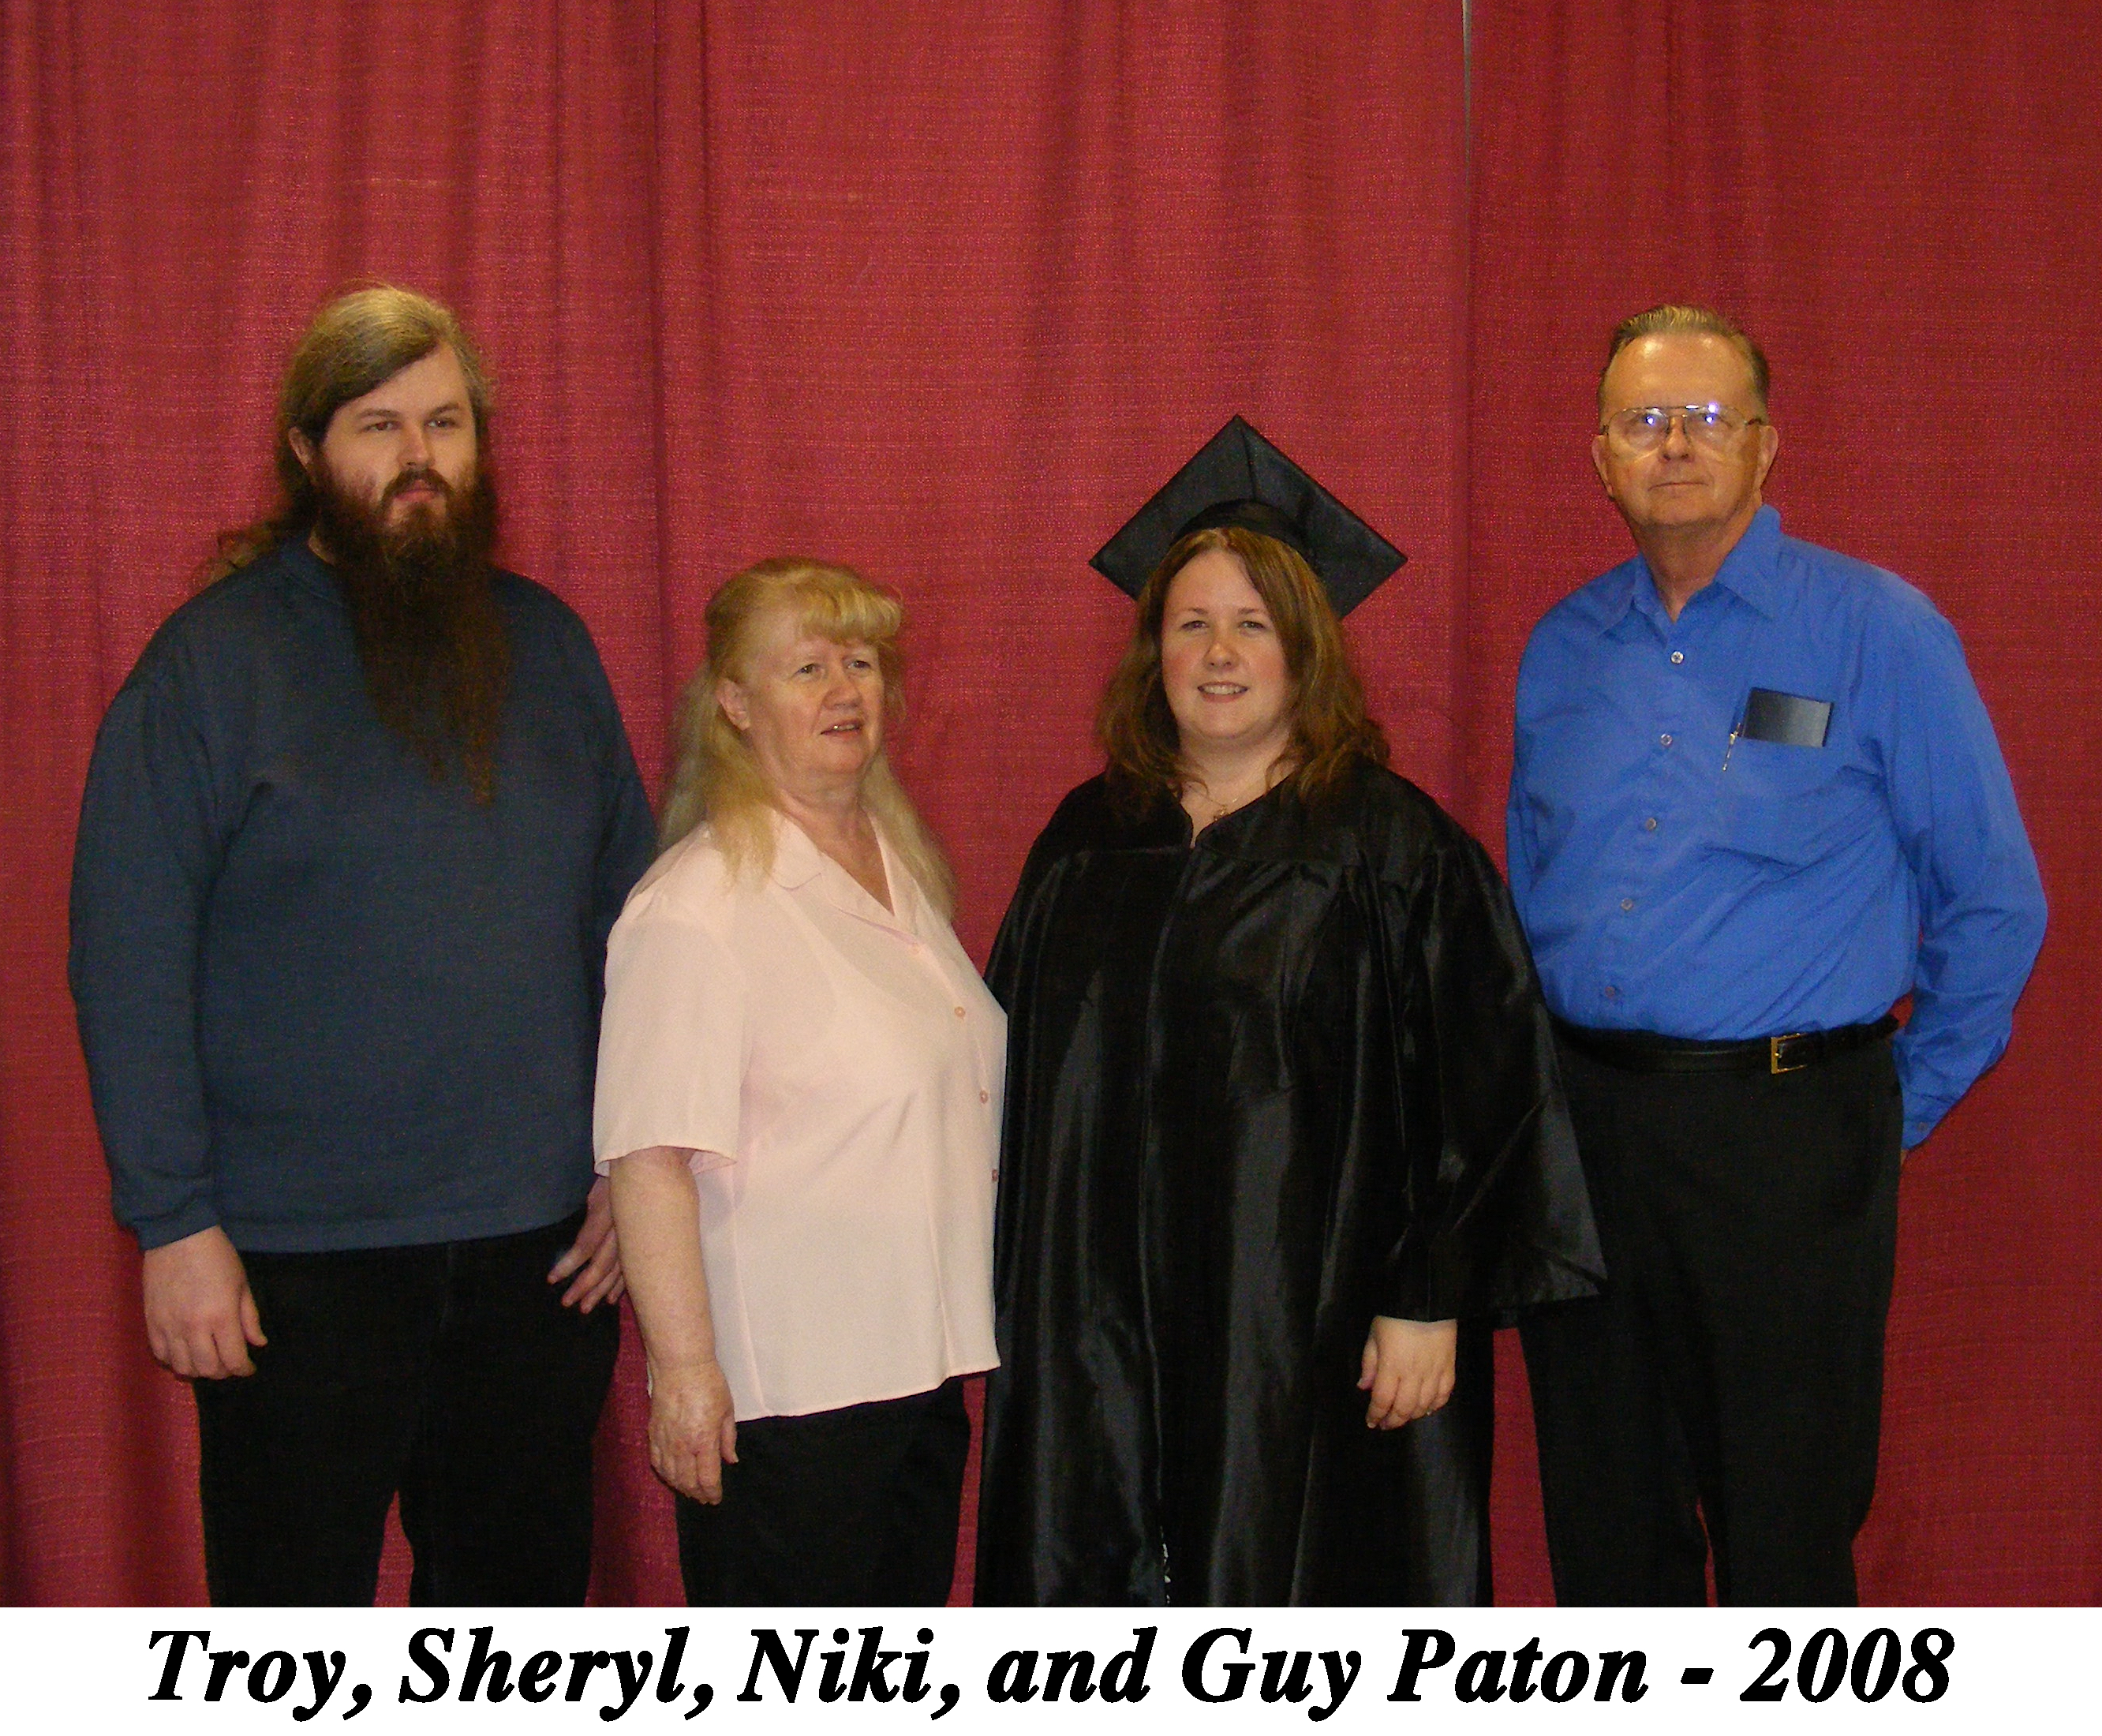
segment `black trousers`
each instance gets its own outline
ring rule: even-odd
[[[401,1249],[242,1256],[266,1337],[251,1377],[193,1383],[199,1409],[206,1580],[215,1605],[370,1605],[375,1592],[387,1511],[396,1495],[415,1561],[410,1595],[417,1605],[579,1604],[588,1587],[592,1530],[592,1441],[619,1348],[618,1308],[601,1306],[586,1316],[563,1307],[546,1273],[581,1225],[581,1211],[565,1222],[519,1235]]]
[[[1887,1041],[1796,1072],[1777,1075],[1647,1074],[1617,1069],[1563,1046],[1560,1058],[1609,1279],[1603,1296],[1540,1310],[1521,1326],[1538,1433],[1550,1561],[1558,1601],[1568,1605],[1705,1603],[1705,1561],[1712,1545],[1717,1595],[1727,1605],[1851,1605],[1857,1600],[1851,1545],[1869,1507],[1877,1467],[1885,1328],[1893,1273],[1902,1108]]]
[[[971,1432],[960,1377],[925,1393],[801,1416],[764,1418],[738,1424],[736,1463],[724,1465],[724,1500],[715,1507],[678,1497],[676,1515],[682,1578],[687,1601],[692,1605],[940,1605],[946,1603],[955,1569],[962,1485]]]

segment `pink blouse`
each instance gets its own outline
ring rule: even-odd
[[[705,826],[666,853],[638,884],[611,935],[596,1099],[595,1145],[600,1172],[627,1153],[664,1145],[691,1152],[717,1353],[740,1419],[813,1412],[929,1391],[949,1376],[993,1367],[990,1237],[1004,1059],[1004,1017],[953,935],[885,844],[882,854],[894,916],[786,819],[778,819],[774,868],[765,878],[733,881]]]

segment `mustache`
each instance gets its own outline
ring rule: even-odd
[[[432,488],[450,508],[457,507],[459,501],[458,491],[444,476],[433,468],[417,468],[403,471],[384,487],[378,504],[382,511],[410,488],[421,486]]]

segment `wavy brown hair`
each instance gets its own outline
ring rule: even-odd
[[[1133,637],[1106,689],[1098,713],[1097,734],[1106,756],[1111,790],[1129,806],[1142,806],[1161,796],[1179,797],[1187,776],[1180,754],[1179,733],[1165,694],[1161,672],[1161,632],[1168,593],[1175,575],[1199,555],[1216,549],[1238,560],[1271,615],[1294,688],[1288,757],[1295,767],[1289,779],[1302,801],[1318,803],[1360,761],[1385,766],[1390,753],[1383,732],[1370,714],[1325,588],[1302,556],[1278,539],[1235,526],[1191,532],[1174,543],[1139,593]]]
[[[336,297],[317,314],[295,347],[281,389],[274,458],[280,498],[272,512],[254,523],[219,533],[215,553],[197,571],[198,583],[208,583],[252,562],[288,537],[306,535],[315,522],[320,503],[316,485],[290,447],[288,433],[296,428],[318,449],[337,409],[376,389],[396,374],[444,346],[452,349],[467,383],[481,463],[488,462],[491,388],[483,365],[452,312],[432,299],[395,286],[381,283],[362,286]]]
[[[845,566],[790,556],[762,561],[727,579],[706,606],[707,648],[703,661],[681,696],[675,726],[676,759],[660,826],[660,846],[666,850],[705,821],[733,874],[770,870],[774,848],[773,792],[744,736],[722,710],[717,694],[723,681],[743,681],[763,622],[778,610],[793,611],[800,631],[840,643],[867,642],[875,650],[884,685],[884,722],[886,733],[902,715],[902,605],[895,597]],[[954,912],[955,879],[937,841],[920,818],[889,763],[888,753],[880,748],[862,780],[862,802],[929,902],[946,918]]]

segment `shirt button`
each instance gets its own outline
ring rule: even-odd
[[[1606,998],[1617,998],[1619,992],[1617,988],[1612,985],[1608,985],[1603,991]]]
[[[1662,734],[1660,737],[1660,743],[1662,747],[1668,748],[1672,745],[1673,740],[1672,735],[1669,732]]]
[[[1624,898],[1621,902],[1621,908],[1625,912],[1632,911],[1634,907],[1634,900],[1631,898]]]
[[[1674,650],[1670,655],[1670,662],[1675,665],[1683,664],[1684,660],[1684,655],[1683,651]]]
[[[1653,816],[1644,819],[1643,829],[1648,832],[1654,832],[1657,828],[1657,819]]]

